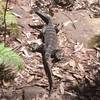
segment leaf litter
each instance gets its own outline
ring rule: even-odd
[[[54,65],[52,69],[53,73],[53,79],[54,83],[52,92],[51,97],[48,97],[48,82],[43,68],[41,56],[39,53],[32,53],[29,49],[28,45],[31,43],[36,42],[40,44],[41,44],[37,37],[39,33],[36,29],[29,26],[29,24],[33,22],[33,26],[38,27],[39,23],[42,27],[45,24],[40,22],[42,21],[36,17],[38,16],[29,13],[30,6],[35,4],[35,2],[31,2],[31,5],[30,2],[31,0],[25,1],[27,0],[17,0],[16,4],[11,3],[10,7],[12,7],[11,12],[12,10],[16,17],[18,17],[17,20],[22,23],[20,23],[22,33],[20,35],[16,40],[9,41],[11,47],[15,48],[14,44],[20,45],[18,49],[15,50],[20,53],[24,60],[25,64],[25,69],[17,74],[15,80],[11,85],[11,87],[15,87],[15,89],[12,88],[13,92],[14,90],[15,92],[11,97],[9,94],[7,98],[6,95],[7,95],[4,90],[5,89],[7,93],[8,91],[8,85],[10,84],[4,83],[6,87],[2,88],[1,86],[0,90],[2,90],[2,92],[0,92],[0,95],[3,95],[6,100],[23,100],[21,99],[23,98],[19,99],[19,94],[22,98],[22,95],[24,95],[24,100],[28,100],[31,98],[38,100],[99,100],[100,98],[100,65],[98,57],[96,57],[96,53],[94,49],[89,49],[85,47],[83,43],[79,43],[70,38],[69,40],[68,36],[68,32],[63,28],[68,26],[69,30],[68,31],[69,33],[71,21],[66,21],[64,22],[63,20],[63,25],[65,25],[65,26],[61,28],[60,32],[58,34],[59,43],[61,47],[64,52],[64,58],[62,61],[58,62]],[[74,10],[82,8],[81,2],[79,7],[78,5],[77,8],[72,7]],[[56,10],[62,11],[65,13],[62,6],[61,8],[57,7]],[[78,19],[74,19],[74,21],[73,21],[75,24],[79,22]],[[57,24],[58,21],[53,21]],[[17,99],[12,98],[15,96]],[[53,8],[55,14],[55,8]],[[13,93],[10,90],[9,93]],[[77,1],[76,3],[80,0],[75,0]],[[46,0],[46,1],[50,2],[47,0]],[[13,43],[16,42],[15,44]],[[33,15],[33,19],[32,18]]]

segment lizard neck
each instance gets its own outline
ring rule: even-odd
[[[52,20],[50,16],[45,13],[44,13],[40,11],[36,11],[35,13],[39,16],[40,16],[43,21],[48,25],[49,23],[51,25],[52,24]]]
[[[48,26],[52,26],[53,25],[52,20],[49,20],[47,24]]]

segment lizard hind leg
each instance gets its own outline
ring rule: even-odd
[[[63,60],[64,55],[62,51],[63,50],[58,49],[56,50],[54,50],[52,54],[52,59],[53,57],[55,62],[56,60],[56,62],[61,60],[62,58]]]
[[[47,61],[50,60],[51,56],[51,53],[47,52],[45,52],[45,58]]]

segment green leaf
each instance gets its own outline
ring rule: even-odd
[[[3,65],[9,66],[9,68],[17,70],[20,70],[23,66],[22,67],[23,63],[22,58],[16,53],[12,50],[10,49],[12,48],[4,47],[4,44],[0,44],[0,64],[5,64]]]
[[[2,0],[0,0],[0,10],[2,11],[5,6],[5,2]]]
[[[6,21],[7,25],[9,25],[13,23],[13,24],[17,24],[16,18],[11,12],[7,11],[6,16]]]

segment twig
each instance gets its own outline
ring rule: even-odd
[[[4,17],[3,21],[4,27],[4,35],[3,33],[4,39],[5,44],[6,42],[6,38],[7,30],[6,17],[7,8],[9,0],[6,0],[6,3],[4,11]]]
[[[65,91],[65,94],[72,95],[70,96],[77,97],[77,95],[73,93]]]
[[[73,21],[67,14],[63,13],[67,18],[68,16],[68,18],[72,23],[73,28],[74,27],[75,30],[76,28],[76,27]]]

